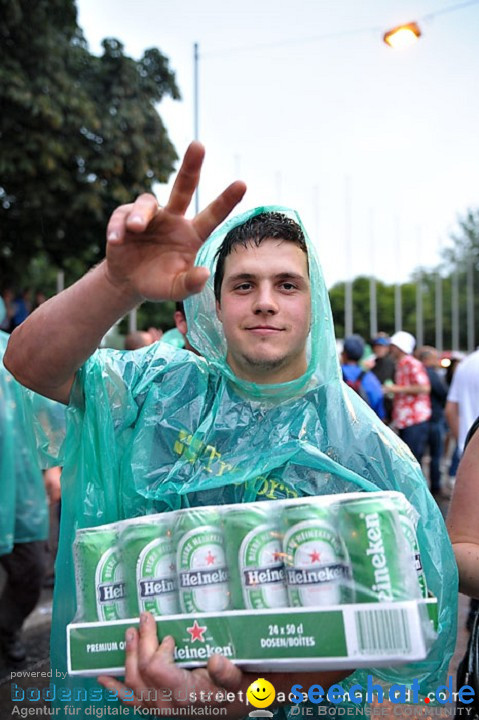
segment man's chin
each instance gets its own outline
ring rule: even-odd
[[[256,355],[252,356],[244,356],[243,359],[246,366],[252,369],[267,371],[277,370],[282,368],[287,364],[287,360],[284,356],[278,357]]]

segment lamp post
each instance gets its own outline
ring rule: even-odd
[[[199,44],[195,41],[193,51],[194,78],[194,95],[193,99],[194,105],[194,139],[199,140]],[[197,186],[195,192],[195,213],[198,214],[199,210],[199,186]]]

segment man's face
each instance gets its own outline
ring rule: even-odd
[[[404,354],[398,347],[392,344],[390,346],[390,353],[395,360],[397,361],[401,359],[401,358]]]
[[[307,370],[306,341],[310,329],[311,311],[310,285],[308,273],[306,254],[292,242],[271,239],[263,241],[259,247],[237,245],[225,261],[223,282],[221,288],[221,303],[217,303],[217,314],[222,323],[228,347],[227,360],[234,373],[240,378],[263,384],[286,382],[301,376]]]
[[[389,354],[389,347],[390,346],[386,345],[375,344],[373,347],[373,351],[376,357],[380,358],[384,357]]]

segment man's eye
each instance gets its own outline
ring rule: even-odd
[[[292,283],[288,282],[284,282],[283,284],[282,282],[282,287],[286,290],[292,290],[296,289],[296,286]]]
[[[249,290],[251,287],[251,283],[248,283],[244,282],[246,283],[241,283],[241,284],[236,286],[235,289],[236,290]]]

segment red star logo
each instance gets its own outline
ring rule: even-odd
[[[311,559],[311,563],[320,562],[320,554],[318,551],[314,550],[313,552],[309,554]]]
[[[194,641],[198,640],[202,642],[205,642],[205,638],[203,637],[203,633],[207,630],[207,626],[199,626],[196,619],[191,627],[187,628],[187,632],[191,635],[191,642],[196,642]]]
[[[208,551],[208,555],[206,557],[206,561],[207,565],[213,565],[215,562],[216,558],[211,553],[211,551]]]
[[[282,561],[283,559],[283,553],[280,551],[276,551],[274,552],[273,553],[273,561]]]

